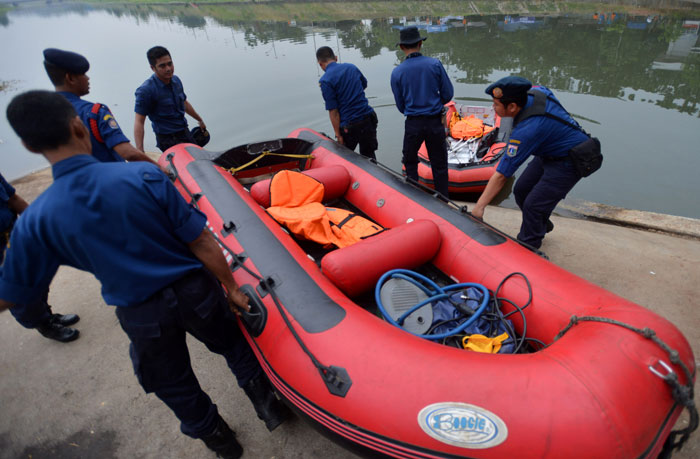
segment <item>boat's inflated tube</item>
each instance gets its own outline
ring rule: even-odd
[[[352,297],[372,289],[379,278],[387,271],[394,269],[412,269],[418,267],[432,259],[436,254],[440,246],[441,240],[439,228],[435,223],[429,220],[417,220],[388,230],[344,248],[336,250],[324,256],[321,262],[321,267],[324,274],[347,295]]]
[[[328,202],[343,196],[348,188],[351,180],[350,174],[346,168],[340,165],[323,167],[306,171],[302,171],[302,174],[308,175],[323,184],[324,188],[323,202]],[[250,190],[250,194],[257,203],[266,208],[271,205],[270,194],[270,189],[271,179],[266,179],[253,185]]]

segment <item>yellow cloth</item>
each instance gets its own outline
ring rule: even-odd
[[[503,342],[509,337],[507,333],[504,333],[498,336],[491,338],[478,334],[468,335],[463,338],[462,342],[465,349],[485,353],[498,353]]]

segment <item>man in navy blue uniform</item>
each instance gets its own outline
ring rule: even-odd
[[[35,328],[45,337],[62,342],[73,341],[79,337],[79,331],[68,326],[79,322],[79,316],[75,314],[69,314],[65,315],[52,312],[51,307],[48,303],[48,288],[37,301],[29,306],[37,311],[34,320],[24,321],[18,318],[22,325],[28,328]],[[14,187],[7,182],[0,173],[0,264],[4,259],[5,250],[12,230],[17,217],[28,207],[28,203],[16,193]]]
[[[531,82],[519,76],[509,76],[501,79],[487,87],[485,92],[492,97],[494,110],[500,117],[514,117],[513,129],[507,144],[505,153],[471,213],[478,218],[483,218],[485,208],[503,187],[509,177],[532,155],[532,159],[515,184],[513,191],[516,202],[522,211],[523,220],[517,239],[536,248],[540,247],[545,234],[554,228],[549,218],[558,202],[562,200],[581,178],[569,157],[569,150],[590,138],[562,106],[551,91],[543,86],[532,86]]]
[[[174,73],[174,67],[172,59],[168,50],[161,46],[155,46],[147,51],[147,58],[153,73],[135,92],[135,115],[134,132],[136,147],[143,152],[144,127],[145,118],[149,117],[156,136],[157,146],[163,152],[169,148],[180,143],[197,143],[189,129],[185,115],[186,113],[196,119],[202,132],[206,132],[206,124],[187,99],[182,82]]]
[[[435,190],[448,198],[448,174],[446,137],[442,117],[443,106],[453,98],[453,86],[440,60],[421,55],[422,42],[427,38],[421,37],[416,27],[406,27],[400,31],[400,40],[397,44],[406,56],[405,60],[391,72],[391,85],[398,110],[406,116],[403,149],[403,162],[408,178],[418,182],[418,151],[422,143],[425,142],[432,170]]]
[[[68,99],[91,134],[92,152],[94,157],[103,162],[142,161],[154,163],[147,155],[133,147],[128,139],[123,133],[108,107],[102,104],[89,102],[80,98],[89,93],[89,78],[87,74],[89,63],[85,57],[77,53],[53,48],[43,50],[45,69],[56,91]]]
[[[375,159],[375,152],[378,148],[377,135],[377,126],[378,122],[376,114],[368,102],[364,91],[367,87],[367,80],[355,65],[348,63],[337,64],[337,58],[330,47],[325,46],[318,49],[316,53],[318,64],[325,72],[319,81],[326,108],[338,142],[353,151],[359,143],[361,155]]]
[[[122,327],[131,340],[130,351],[136,375],[146,392],[153,392],[172,409],[181,422],[182,433],[200,439],[210,448],[226,458],[241,457],[242,448],[208,396],[200,387],[191,366],[185,338],[189,332],[212,351],[222,355],[268,428],[272,430],[285,420],[286,413],[277,399],[234,318],[227,310],[248,309],[248,298],[239,290],[220,248],[207,228],[205,215],[188,205],[158,167],[147,163],[100,163],[90,153],[90,136],[71,105],[60,94],[44,91],[31,91],[15,97],[7,107],[7,120],[30,151],[43,154],[52,166],[54,183],[28,207],[16,224],[0,277],[0,311],[12,306],[15,315],[30,318],[37,312],[22,306],[36,300],[39,293],[47,288],[60,265],[67,265],[93,273],[101,283],[104,302],[116,306],[116,314]]]

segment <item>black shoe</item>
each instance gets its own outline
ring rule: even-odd
[[[285,421],[291,414],[288,408],[281,402],[277,398],[266,376],[262,374],[250,381],[247,385],[243,387],[244,391],[251,401],[259,418],[264,421],[268,430],[272,431]]]
[[[76,314],[70,314],[62,315],[64,314],[53,313],[51,316],[51,322],[59,324],[63,326],[69,326],[74,324],[78,322],[81,318]]]
[[[219,415],[218,417],[217,424],[214,431],[210,434],[202,438],[201,438],[208,448],[217,453],[217,456],[226,459],[236,459],[241,457],[243,453],[243,449],[236,439],[235,432],[231,430],[227,423]]]
[[[63,326],[63,325],[51,321],[37,327],[37,329],[44,337],[61,342],[68,342],[76,340],[79,336],[79,331],[75,329]]]
[[[547,233],[551,232],[554,228],[554,225],[551,220],[548,219],[546,223],[546,233]]]

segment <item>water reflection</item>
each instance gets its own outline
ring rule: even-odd
[[[313,56],[317,46],[333,46],[341,60],[356,63],[371,82],[367,93],[380,118],[378,159],[398,170],[404,121],[394,106],[388,79],[392,67],[401,62],[402,55],[397,48],[398,28],[417,24],[429,38],[425,44],[425,53],[442,59],[455,85],[457,100],[491,103],[483,92],[484,86],[500,77],[514,72],[553,89],[581,123],[603,141],[606,162],[603,169],[574,188],[575,197],[615,205],[700,218],[700,211],[691,196],[698,196],[700,189],[693,172],[700,167],[700,157],[697,153],[700,107],[700,54],[697,18],[685,19],[657,15],[639,16],[605,11],[556,17],[504,15],[399,16],[385,19],[302,21],[291,12],[285,21],[245,20],[246,7],[231,5],[170,6],[160,5],[60,5],[36,9],[19,9],[0,16],[0,35],[5,28],[20,36],[28,54],[38,56],[43,46],[62,46],[84,52],[94,64],[92,78],[95,93],[86,98],[109,103],[129,137],[133,118],[133,89],[149,75],[144,56],[146,49],[154,44],[172,45],[177,71],[183,78],[189,96],[213,132],[212,144],[216,149],[284,134],[302,125],[328,132],[330,127],[316,82],[321,74]],[[76,38],[54,41],[61,23],[76,15],[87,25],[125,31],[108,45]],[[22,77],[30,87],[48,87],[38,60],[26,65]],[[120,68],[118,81],[104,70],[106,61]],[[11,50],[0,50],[2,60],[17,59]],[[99,90],[110,82],[109,92]],[[20,79],[8,73],[7,79]]]

